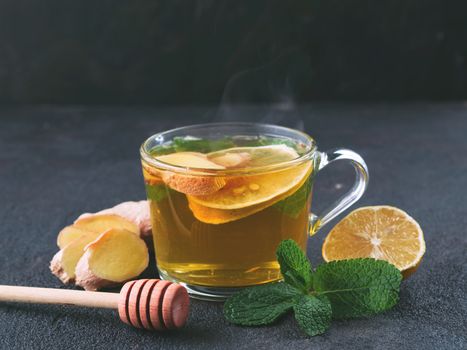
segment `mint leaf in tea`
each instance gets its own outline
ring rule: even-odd
[[[278,202],[274,206],[274,208],[293,218],[297,217],[304,209],[308,212],[309,197],[311,193],[312,186],[312,182],[309,177],[308,180],[294,193],[288,197]]]

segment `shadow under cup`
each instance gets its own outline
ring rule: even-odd
[[[178,128],[151,136],[141,147],[143,171],[150,207],[157,264],[160,278],[180,283],[186,286],[191,296],[204,299],[221,300],[243,287],[278,281],[281,276],[275,253],[277,247],[283,239],[293,239],[305,251],[310,227],[326,220],[325,215],[316,223],[316,217],[310,214],[311,199],[314,176],[319,169],[329,163],[328,154],[317,152],[313,139],[300,131],[272,125],[241,123],[216,123]],[[160,155],[178,152],[196,152],[205,153],[235,147],[250,147],[269,145],[294,147],[299,157],[266,165],[220,169],[177,166],[162,162]],[[197,195],[197,188],[209,188],[216,185],[220,188],[213,196]],[[360,195],[348,205],[356,201],[363,192],[367,181],[367,177]],[[233,201],[222,200],[232,197]],[[266,193],[263,198],[258,193]],[[336,206],[326,212],[334,210]]]

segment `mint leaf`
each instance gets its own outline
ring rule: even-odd
[[[307,257],[296,243],[294,240],[289,239],[281,242],[278,247],[276,253],[277,258],[280,265],[280,269],[286,283],[287,283],[307,293],[312,284],[312,276],[311,265]]]
[[[301,211],[306,207],[309,196],[311,192],[312,185],[311,176],[305,182],[295,193],[273,205],[274,208],[289,216],[293,218],[297,218]]]
[[[296,297],[301,293],[298,290],[287,284],[279,282],[280,283],[267,284],[245,289],[227,299],[224,305],[224,315],[227,320],[235,324],[249,326],[265,325],[273,322],[294,306]]]
[[[180,137],[175,137],[171,142],[153,147],[150,152],[152,156],[159,156],[177,152],[184,152],[188,151],[206,153],[223,149],[235,147],[235,145],[233,141],[227,138],[216,140],[199,139]]]
[[[205,153],[225,149],[235,147],[233,141],[227,138],[217,140],[195,139],[180,137],[175,137],[172,142],[174,148],[176,152],[192,151],[197,152]]]
[[[243,139],[238,140],[238,145],[242,147],[255,147],[259,146],[278,145],[282,144],[297,150],[297,143],[289,139],[285,138],[281,138],[269,137],[259,136],[259,137],[251,139]]]
[[[399,270],[391,264],[385,261],[367,258],[365,259],[357,259],[336,261],[318,266],[313,276],[313,288],[318,295],[325,295],[331,301],[333,318],[345,318],[360,317],[378,313],[389,309],[395,305],[398,301],[398,295],[402,276]]]
[[[319,296],[306,295],[302,295],[297,301],[293,308],[295,313],[295,317],[299,325],[306,334],[310,336],[314,336],[319,334],[323,334],[330,326],[332,313],[331,305],[327,297],[323,295]]]
[[[170,144],[162,144],[164,145],[159,145],[154,147],[150,150],[150,154],[153,156],[159,156],[169,154],[176,152],[174,146]]]
[[[145,186],[146,188],[147,198],[154,201],[158,202],[164,199],[168,196],[170,189],[166,186],[162,184],[155,185],[151,185],[147,184]]]
[[[221,139],[215,140],[181,137],[175,137],[172,141],[164,144],[155,146],[151,151],[152,155],[156,156],[168,154],[176,152],[183,152],[188,151],[206,153],[240,146],[244,147],[248,146],[251,147],[283,144],[295,149],[297,149],[297,144],[289,139],[281,138],[261,137],[257,139],[245,140],[238,140],[239,144],[238,145],[231,139],[226,137]]]
[[[274,145],[278,145],[283,144],[294,149],[296,149],[297,144],[293,141],[289,139],[283,138],[275,138],[268,137],[264,138],[261,138],[259,142],[260,146]]]

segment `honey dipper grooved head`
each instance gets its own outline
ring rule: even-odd
[[[142,328],[150,330],[164,330],[181,328],[185,323],[188,317],[189,309],[189,297],[185,288],[178,284],[166,281],[155,279],[145,279],[141,280],[127,282],[122,288],[118,305],[118,309],[119,315],[122,321],[137,328]]]

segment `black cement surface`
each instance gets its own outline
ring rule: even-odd
[[[194,301],[187,326],[179,332],[151,333],[130,328],[120,322],[114,312],[63,306],[0,304],[0,349],[229,349],[466,349],[466,293],[467,161],[467,104],[458,103],[441,105],[368,106],[364,105],[317,105],[271,113],[269,108],[245,108],[234,111],[239,119],[274,121],[303,126],[316,139],[321,150],[344,145],[359,152],[367,161],[371,175],[369,190],[357,206],[383,204],[393,205],[406,210],[419,222],[425,233],[427,252],[418,272],[402,284],[400,303],[390,311],[372,318],[334,322],[326,335],[310,338],[303,335],[290,315],[271,327],[243,328],[230,325],[222,318],[222,304]],[[138,151],[139,144],[153,133],[176,126],[215,119],[233,119],[232,115],[214,118],[217,110],[206,108],[163,109],[134,108],[130,109],[62,107],[0,109],[0,284],[65,288],[48,270],[49,261],[57,249],[55,243],[57,232],[83,212],[99,210],[123,201],[144,198]],[[320,173],[315,186],[314,212],[331,202],[350,181],[352,173],[346,166],[337,165]],[[309,240],[309,255],[314,265],[321,263],[320,247],[332,224]],[[148,270],[148,277],[156,274]]]

